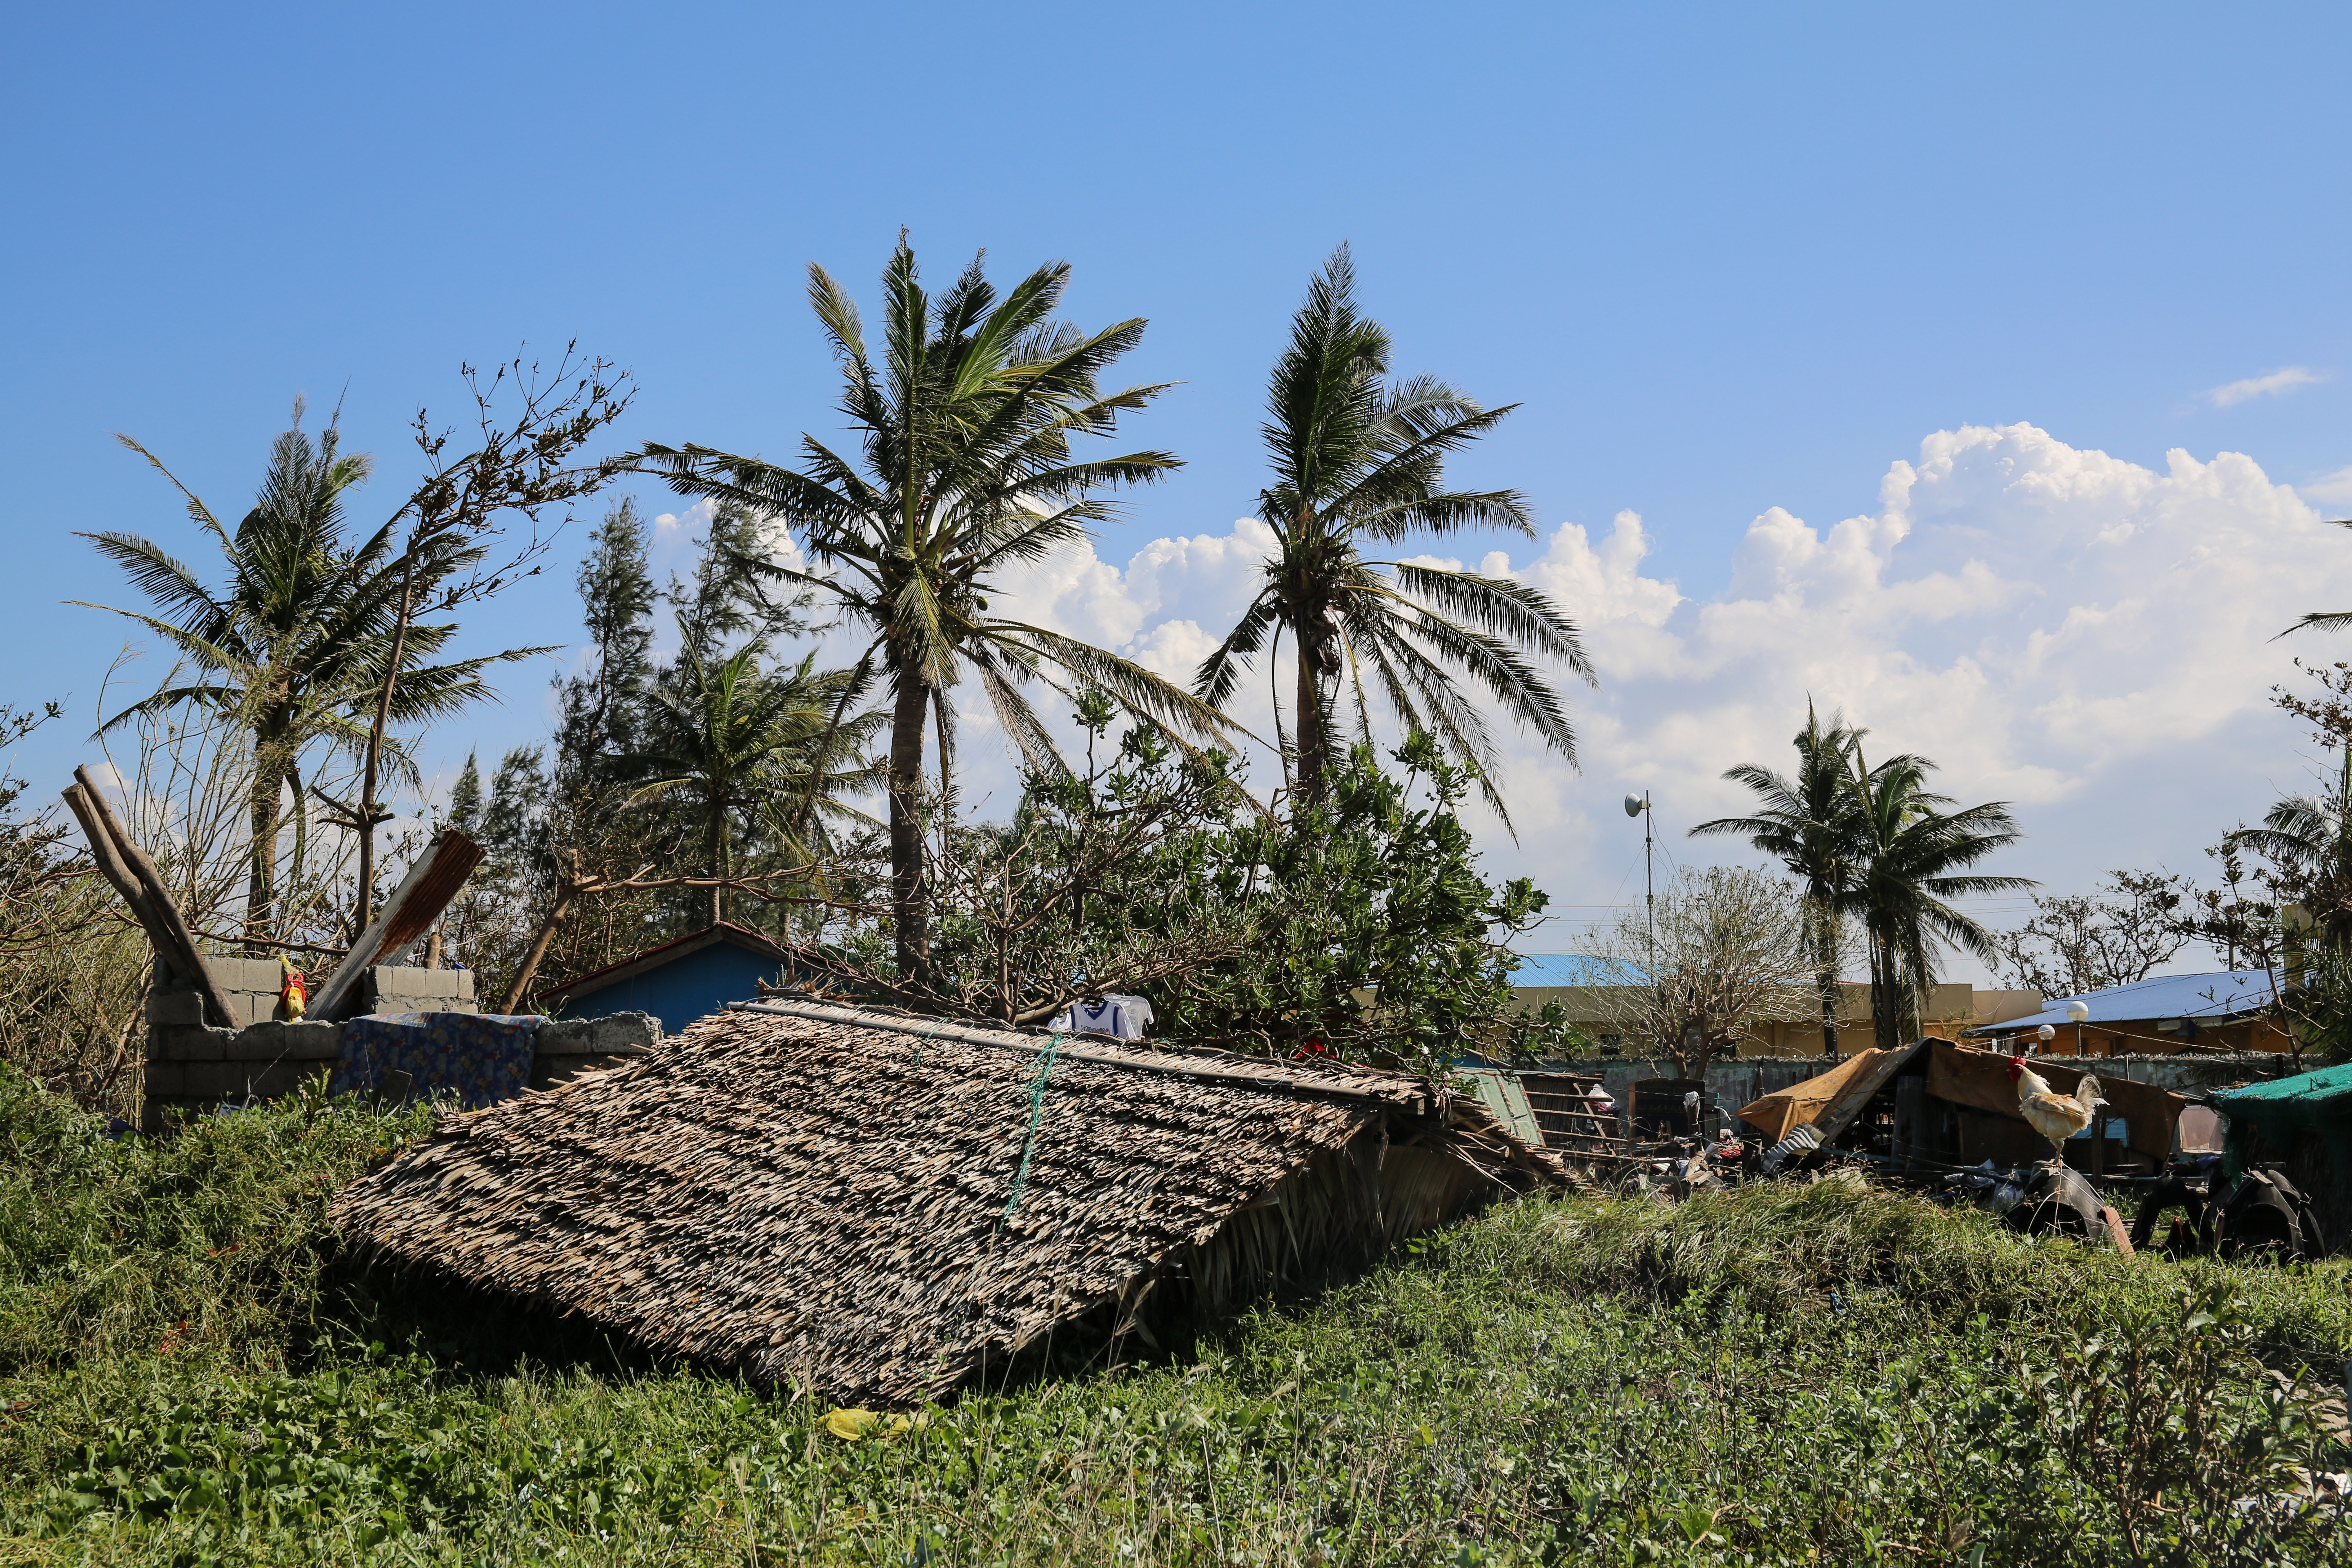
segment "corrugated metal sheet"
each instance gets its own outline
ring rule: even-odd
[[[1639,972],[1629,968],[1612,968],[1591,955],[1573,953],[1518,953],[1519,964],[1509,978],[1511,985],[1521,988],[1618,985],[1640,979]]]
[[[1517,1074],[1488,1068],[1455,1068],[1474,1084],[1479,1101],[1500,1119],[1521,1141],[1539,1149],[1545,1147],[1545,1135]]]
[[[2088,1025],[2189,1017],[2210,1024],[2251,1013],[2271,1005],[2273,988],[2266,972],[2249,971],[2161,976],[2053,1001],[2041,1013],[1968,1030],[1969,1036],[2007,1035],[2048,1024],[2062,1028],[2071,1024],[2067,1005],[2079,1000],[2089,1008]]]

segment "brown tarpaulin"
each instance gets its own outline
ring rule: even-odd
[[[2016,1085],[2009,1079],[2007,1056],[1937,1041],[1928,1068],[1927,1092],[1931,1097],[2021,1119]],[[2174,1145],[2178,1119],[2188,1100],[2157,1087],[2118,1078],[2100,1077],[2102,1093],[2111,1110],[2126,1119],[2127,1147],[2160,1161],[2168,1157]],[[2034,1058],[2028,1065],[2061,1094],[2071,1094],[2090,1068],[2062,1066],[2047,1058]]]
[[[1768,1143],[1777,1143],[1799,1125],[1813,1124],[1824,1143],[1832,1142],[1895,1074],[1914,1057],[1920,1044],[1891,1050],[1869,1048],[1817,1077],[1765,1096],[1738,1111],[1740,1119],[1758,1128]]]

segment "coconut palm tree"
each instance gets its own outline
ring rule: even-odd
[[[1295,661],[1295,793],[1307,804],[1323,799],[1339,753],[1343,701],[1359,739],[1369,739],[1373,696],[1409,731],[1425,732],[1477,777],[1489,803],[1503,811],[1494,780],[1496,753],[1486,722],[1456,677],[1465,676],[1574,765],[1575,737],[1560,698],[1531,656],[1564,665],[1590,685],[1593,677],[1576,628],[1540,592],[1505,578],[1365,555],[1364,548],[1486,526],[1534,536],[1528,508],[1518,491],[1446,489],[1444,460],[1498,424],[1517,405],[1489,409],[1431,375],[1390,381],[1390,334],[1357,310],[1351,258],[1343,244],[1314,279],[1271,377],[1268,422],[1263,428],[1276,479],[1260,496],[1259,515],[1277,537],[1254,599],[1197,674],[1194,691],[1220,708],[1229,703],[1249,662],[1263,651],[1271,658],[1287,633]]]
[[[778,674],[761,670],[764,647],[755,642],[714,663],[690,643],[672,670],[648,687],[651,745],[618,760],[615,772],[637,783],[632,799],[685,795],[701,816],[707,876],[718,879],[734,875],[735,817],[756,816],[788,858],[807,859],[825,846],[829,823],[850,818],[867,820],[843,798],[878,785],[878,771],[863,754],[889,721],[880,710],[843,717],[871,679],[849,669],[816,670],[814,653]],[[710,922],[724,918],[724,889],[709,888]],[[814,803],[812,812],[793,809],[803,800]]]
[[[2336,786],[2318,795],[2302,794],[2284,797],[2269,808],[2260,827],[2240,828],[2226,836],[2224,843],[2234,848],[2250,848],[2274,863],[2287,895],[2305,907],[2315,920],[2322,940],[2336,952],[2352,952],[2352,746],[2347,746],[2340,760]]]
[[[1753,816],[1714,819],[1691,828],[1691,836],[1743,836],[1756,850],[1780,860],[1799,883],[1805,901],[1809,942],[1812,948],[1825,1057],[1838,1055],[1836,1021],[1840,994],[1840,961],[1848,904],[1859,862],[1856,837],[1858,796],[1849,786],[1849,758],[1866,731],[1848,727],[1840,712],[1824,727],[1810,701],[1807,725],[1793,737],[1799,761],[1793,776],[1785,776],[1759,763],[1743,763],[1725,772],[1725,779],[1746,785],[1757,797],[1758,808]]]
[[[844,410],[862,446],[853,457],[803,434],[798,468],[700,447],[646,446],[641,460],[680,494],[737,503],[785,522],[809,562],[805,570],[753,563],[764,575],[818,595],[870,639],[855,665],[860,681],[876,670],[889,699],[888,799],[894,941],[900,975],[919,986],[929,975],[929,925],[921,830],[928,732],[936,725],[944,780],[954,743],[953,687],[975,677],[1001,725],[1032,767],[1059,772],[1066,766],[1021,687],[1040,679],[1068,696],[1070,678],[1105,689],[1131,711],[1181,736],[1221,737],[1225,723],[1212,708],[1132,662],[1061,634],[991,613],[1001,575],[1083,543],[1110,510],[1105,490],[1153,481],[1180,465],[1174,455],[1152,449],[1082,461],[1072,453],[1073,437],[1111,435],[1120,413],[1144,408],[1165,386],[1142,384],[1104,394],[1097,378],[1142,338],[1140,318],[1090,333],[1052,320],[1070,274],[1066,264],[1042,266],[1000,297],[977,259],[936,300],[921,287],[915,257],[903,235],[884,272],[885,318],[877,363],[854,300],[821,267],[810,267],[810,300],[845,375]]]
[[[2028,879],[1969,874],[1966,869],[2023,837],[2002,801],[1947,812],[1952,798],[1927,791],[1925,779],[1937,764],[1916,754],[1905,754],[1869,768],[1858,742],[1849,750],[1847,781],[1853,798],[1854,872],[1845,903],[1860,917],[1868,939],[1874,1025],[1876,1045],[1889,1049],[1918,1037],[1920,1000],[1936,981],[1936,943],[1958,947],[1991,964],[2000,958],[1990,932],[1947,901],[1950,899],[2025,889],[2039,885]]]
[[[278,437],[255,505],[233,532],[154,456],[128,437],[119,437],[180,489],[190,517],[218,546],[228,571],[217,591],[161,545],[128,532],[85,533],[101,553],[120,564],[154,613],[110,608],[162,637],[198,678],[164,688],[107,721],[100,732],[182,706],[204,706],[234,717],[247,732],[251,754],[247,935],[263,942],[278,933],[277,858],[282,815],[291,787],[299,866],[306,821],[300,771],[304,755],[316,743],[363,746],[392,648],[398,588],[390,523],[355,544],[344,537],[343,500],[371,471],[366,455],[342,453],[332,423],[315,443],[302,429],[299,399],[291,428]],[[446,664],[429,664],[457,629],[448,624],[409,627],[391,716],[400,725],[429,721],[491,693],[480,674],[489,665],[551,650],[527,647]],[[422,564],[424,578],[437,581],[471,564],[480,552],[452,544]]]

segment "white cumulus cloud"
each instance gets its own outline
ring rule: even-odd
[[[1597,692],[1569,683],[1581,742],[1580,773],[1522,737],[1510,742],[1505,783],[1520,837],[1484,831],[1496,867],[1532,874],[1573,922],[1640,896],[1641,840],[1616,804],[1629,788],[1654,791],[1663,847],[1682,861],[1739,858],[1737,845],[1685,838],[1688,825],[1742,806],[1722,771],[1748,759],[1784,766],[1809,699],[1872,729],[1871,754],[1916,750],[1940,763],[1939,784],[1965,801],[2011,800],[2030,837],[1989,868],[2074,891],[2111,866],[2204,870],[2200,847],[2307,777],[2296,728],[2267,705],[2270,686],[2294,680],[2293,658],[2344,655],[2318,633],[2272,640],[2304,610],[2352,603],[2352,542],[2244,455],[2169,453],[2160,470],[2072,446],[2029,424],[1937,432],[1881,476],[1876,510],[1821,527],[1772,506],[1750,521],[1711,591],[1643,573],[1654,540],[1640,515],[1621,511],[1603,531],[1560,523],[1528,559],[1493,553],[1476,564],[1541,586],[1580,625],[1602,680]],[[1117,648],[1180,681],[1234,622],[1271,541],[1263,524],[1245,519],[1225,532],[1157,540],[1120,564],[1076,552],[1006,584],[998,608]],[[975,690],[964,701],[973,794],[1008,799],[1012,780]],[[1267,734],[1266,671],[1245,685],[1242,721]]]

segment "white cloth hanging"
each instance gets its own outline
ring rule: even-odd
[[[1140,996],[1120,994],[1107,994],[1096,1001],[1077,1000],[1053,1019],[1048,1027],[1053,1030],[1108,1035],[1127,1041],[1143,1038],[1154,1015],[1150,1003]]]

